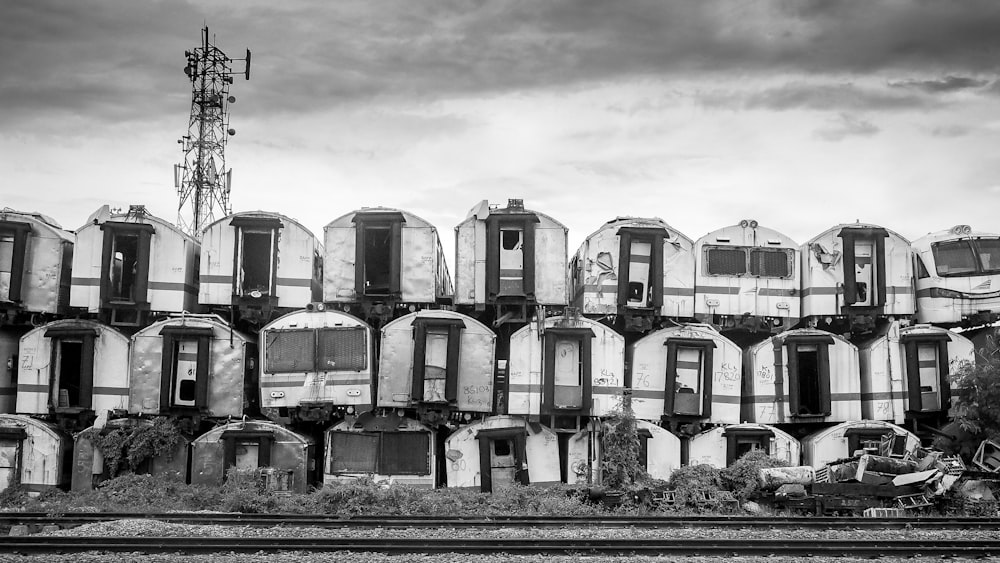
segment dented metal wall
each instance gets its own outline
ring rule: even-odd
[[[370,214],[400,214],[402,218],[400,229],[400,248],[398,280],[400,300],[405,303],[433,304],[452,295],[452,284],[437,229],[426,221],[410,213],[395,209],[376,207],[355,211],[336,219],[324,227],[324,264],[323,301],[327,303],[357,303],[365,297],[357,294],[357,248],[358,224],[353,219]]]
[[[802,438],[802,463],[816,468],[824,467],[827,463],[852,456],[855,452],[849,451],[849,439],[848,434],[852,431],[856,432],[860,430],[892,432],[899,439],[904,440],[903,452],[912,452],[922,443],[917,436],[905,429],[890,422],[866,420],[855,420],[846,422],[817,431]]]
[[[239,265],[235,263],[237,259],[238,245],[237,234],[240,230],[232,225],[232,221],[242,219],[280,222],[281,228],[277,229],[276,270],[274,277],[274,292],[277,299],[277,308],[300,308],[321,298],[322,280],[318,263],[321,259],[323,251],[318,238],[304,226],[293,219],[277,213],[261,211],[236,213],[215,221],[206,228],[201,235],[202,251],[200,274],[199,302],[204,305],[231,305],[234,294],[241,294],[235,289],[234,274]]]
[[[210,331],[212,335],[204,340],[209,345],[207,373],[196,375],[206,378],[207,393],[205,405],[194,405],[204,417],[238,417],[243,415],[245,404],[252,399],[245,395],[247,364],[255,362],[255,339],[234,329],[222,319],[214,315],[185,315],[162,320],[139,331],[132,338],[130,369],[129,412],[133,414],[146,415],[168,414],[172,407],[178,407],[170,397],[163,397],[164,377],[171,378],[171,373],[163,374],[164,354],[172,355],[174,351],[165,349],[165,339],[161,333],[165,330],[173,330],[182,335],[184,330],[195,331]],[[168,381],[166,385],[169,394],[173,397],[176,382]],[[194,363],[189,361],[188,366],[193,368]],[[164,410],[164,405],[170,405]]]
[[[668,366],[668,341],[684,341],[690,346],[700,342],[711,351],[711,367],[706,370],[704,364],[706,353],[701,355],[699,399],[706,390],[711,394],[709,412],[702,411],[696,416],[710,423],[733,424],[740,422],[740,410],[742,375],[742,351],[738,346],[709,325],[687,324],[651,332],[632,344],[631,367],[632,407],[637,418],[646,420],[659,421],[662,416],[673,414],[666,412],[665,398],[669,369],[678,370],[677,366]]]
[[[101,311],[101,282],[104,254],[104,233],[101,226],[108,222],[151,225],[153,232],[150,237],[147,292],[144,296],[135,296],[135,302],[148,302],[150,311],[165,312],[198,312],[198,263],[201,250],[200,243],[170,223],[149,214],[119,213],[96,218],[78,229],[73,253],[72,284],[70,290],[70,306],[84,308],[92,314]]]
[[[878,315],[912,316],[915,311],[915,299],[913,287],[913,264],[909,241],[892,231],[873,225],[857,223],[835,226],[805,243],[800,249],[802,262],[802,317],[843,315],[851,309],[876,311]],[[851,284],[859,287],[849,296],[845,288]],[[857,241],[851,232],[865,233],[857,235]]]
[[[690,438],[688,445],[688,466],[703,464],[722,469],[727,467],[730,439],[726,432],[755,432],[765,436],[767,441],[766,445],[770,456],[786,462],[791,466],[799,465],[801,458],[802,447],[799,441],[786,432],[776,427],[764,424],[741,423],[727,426],[719,426],[702,432]]]
[[[53,425],[27,416],[0,414],[0,432],[12,439],[3,441],[0,447],[0,466],[13,468],[0,474],[0,491],[15,483],[26,490],[35,493],[63,487],[69,483],[68,462],[72,446],[72,438]]]
[[[739,224],[716,230],[698,239],[695,243],[696,274],[695,283],[695,316],[704,322],[712,322],[715,315],[737,319],[746,315],[753,317],[769,319],[772,324],[786,328],[795,324],[800,316],[800,263],[798,245],[790,238],[774,230],[756,225],[756,221],[744,221]],[[719,270],[732,271],[744,270],[743,274],[735,275],[720,273],[709,267],[708,255],[710,250],[735,251],[740,248],[749,250],[764,249],[768,252],[782,252],[787,254],[787,277],[754,275],[754,265],[748,261],[741,264],[721,260]]]
[[[694,295],[695,263],[692,240],[659,219],[634,218],[628,217],[609,221],[585,240],[571,261],[570,272],[570,304],[588,315],[609,315],[619,313],[619,276],[628,276],[630,272],[621,272],[621,237],[618,232],[623,228],[659,230],[665,231],[662,247],[662,279],[658,289],[662,297],[662,305],[654,312],[659,315],[677,318],[691,318],[694,314]]]
[[[230,468],[250,469],[262,467],[271,467],[287,473],[290,480],[290,492],[305,493],[310,489],[309,476],[315,465],[315,445],[312,439],[273,423],[264,421],[247,420],[218,426],[195,439],[191,445],[191,485],[221,486],[226,478],[226,471]],[[226,441],[232,441],[234,459],[226,459]],[[270,444],[266,451],[260,451],[264,444]]]
[[[20,276],[20,294],[16,304],[17,309],[32,313],[63,314],[69,305],[69,297],[74,239],[73,233],[62,228],[52,220],[42,215],[5,210],[0,212],[0,221],[26,224],[30,227],[22,236],[26,237],[24,250],[22,271],[10,274]],[[0,274],[0,296],[7,296],[13,281]]]
[[[91,409],[98,414],[108,411],[128,409],[129,386],[129,374],[128,367],[130,343],[128,338],[116,329],[95,321],[68,319],[52,322],[32,330],[22,337],[19,344],[18,377],[16,412],[27,414],[49,414],[51,404],[58,405],[60,397],[50,398],[52,376],[56,367],[53,363],[53,341],[55,337],[46,336],[46,332],[64,330],[92,331],[95,336],[93,340],[93,359]]]
[[[549,484],[561,482],[558,440],[555,434],[545,426],[538,424],[530,424],[520,417],[504,416],[492,416],[461,427],[451,434],[445,441],[445,456],[447,460],[447,480],[449,488],[481,488],[483,483],[480,439],[486,439],[490,432],[508,430],[523,434],[525,438],[525,458],[518,470],[526,470],[528,484]],[[489,460],[485,460],[485,465],[489,468]]]
[[[589,384],[591,391],[590,402],[584,403],[578,412],[566,412],[571,415],[602,417],[619,408],[625,387],[624,337],[605,325],[583,317],[571,317],[557,316],[544,319],[544,329],[578,329],[592,331],[593,337],[589,337],[591,354],[589,360],[591,378]],[[557,412],[543,412],[545,351],[544,336],[539,330],[539,323],[532,322],[513,333],[510,338],[510,358],[508,364],[508,413],[523,415],[560,414]]]
[[[372,406],[375,357],[374,332],[367,323],[349,314],[331,310],[300,310],[282,316],[262,328],[259,334],[261,408],[297,407],[306,404],[328,404],[338,406],[368,407]],[[362,330],[364,340],[363,344],[364,364],[359,370],[354,367],[339,369],[334,366],[319,366],[325,369],[291,369],[279,371],[269,371],[269,362],[273,357],[294,358],[302,355],[301,347],[283,347],[270,341],[274,333],[300,331],[337,330]]]
[[[748,348],[744,354],[745,369],[742,419],[746,422],[754,422],[767,424],[804,422],[827,423],[861,419],[861,381],[858,348],[840,336],[814,329],[794,329],[772,337]],[[829,393],[829,414],[812,413],[808,415],[792,412],[789,365],[789,359],[793,343],[825,341],[827,362],[819,368],[827,370],[829,384],[827,389],[821,389],[820,393]]]
[[[437,310],[433,311],[421,311],[404,316],[389,323],[382,330],[379,357],[377,407],[403,408],[412,407],[422,402],[446,402],[443,395],[436,397],[431,401],[414,401],[412,392],[415,355],[415,322],[420,320],[432,327],[434,322],[459,322],[463,324],[458,352],[457,397],[454,405],[457,411],[484,413],[492,412],[494,389],[495,349],[496,335],[489,327],[466,315],[452,311]]]

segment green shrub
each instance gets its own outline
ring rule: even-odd
[[[752,450],[740,458],[732,465],[720,471],[719,475],[721,486],[726,490],[731,492],[736,499],[744,501],[757,495],[761,489],[759,474],[760,468],[783,467],[790,465],[783,460],[772,457],[762,450]]]

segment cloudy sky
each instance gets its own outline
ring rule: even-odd
[[[183,159],[177,140],[187,132],[192,86],[183,73],[184,51],[200,46],[200,29],[207,25],[218,47],[235,59],[252,50],[251,81],[236,78],[230,125],[237,130],[225,153],[233,174],[233,211],[264,209],[296,218],[321,237],[324,224],[363,205],[403,208],[436,224],[451,257],[455,227],[480,200],[503,204],[512,197],[568,226],[571,252],[601,224],[617,216],[658,216],[693,239],[749,217],[803,242],[832,226],[857,220],[883,225],[911,239],[964,222],[985,231],[1000,232],[1000,1],[973,1],[590,1],[236,0],[226,1],[34,0],[4,3],[0,10],[0,156],[4,185],[1,207],[42,212],[75,230],[103,203],[118,208],[138,203],[171,222],[179,211],[172,166]]]

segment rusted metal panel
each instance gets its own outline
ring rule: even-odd
[[[324,295],[323,302],[352,302],[357,300],[355,288],[356,254],[356,229],[353,224],[341,225],[330,224],[324,228],[324,281],[323,285]]]
[[[364,415],[355,420],[341,422],[324,432],[325,445],[325,457],[323,461],[323,475],[324,483],[349,482],[368,477],[381,481],[387,481],[396,484],[418,487],[432,488],[436,485],[437,453],[437,433],[428,426],[413,419],[391,415],[384,417],[377,417],[369,415]],[[332,437],[334,433],[352,432],[359,433],[376,433],[383,430],[387,430],[393,433],[407,433],[406,436],[414,435],[414,443],[420,442],[415,435],[423,435],[427,441],[426,461],[427,473],[421,473],[355,472],[331,471],[332,465],[331,460],[338,453],[334,451]],[[362,457],[375,460],[382,454],[384,446],[373,440],[366,445],[374,451],[365,451],[363,455],[350,454],[353,457]],[[419,456],[419,452],[412,452],[414,456]]]
[[[20,473],[17,477],[20,485],[32,491],[57,488],[68,484],[70,476],[66,462],[71,454],[72,439],[53,425],[21,415],[0,414],[0,428],[23,431],[25,438],[16,443],[14,450],[5,452],[1,455],[15,455],[20,465]]]
[[[565,305],[568,301],[567,272],[567,229],[559,223],[544,215],[539,213],[540,224],[535,227],[535,295],[537,303],[544,305]]]
[[[92,490],[99,482],[108,478],[100,450],[94,447],[93,442],[80,433],[74,438],[71,489],[75,492]],[[164,453],[149,459],[147,465],[150,476],[176,477],[183,482],[187,480],[188,450],[189,443],[185,438],[169,453]],[[150,426],[153,422],[149,419],[116,419],[107,422],[106,428],[120,428],[132,425]],[[119,470],[125,470],[124,466]]]
[[[191,483],[197,485],[220,486],[223,482],[228,465],[225,458],[224,433],[231,432],[245,432],[268,436],[271,446],[267,455],[270,460],[269,467],[291,472],[292,492],[306,493],[309,483],[309,473],[315,465],[313,440],[276,424],[263,421],[241,421],[223,425],[213,429],[194,440],[191,446]]]
[[[28,224],[25,242],[23,270],[10,274],[20,276],[21,281],[19,302],[16,307],[25,311],[51,314],[64,313],[67,306],[74,237],[72,232],[63,229],[50,218],[37,214],[5,210],[0,213],[0,220]],[[5,295],[11,281],[0,277],[0,295]]]
[[[233,269],[236,253],[236,231],[224,219],[211,224],[201,233],[202,253],[200,266],[199,291],[199,302],[204,305],[223,305],[228,306],[232,303],[233,287]]]
[[[437,296],[436,285],[439,280],[435,270],[439,261],[436,254],[438,250],[437,231],[432,227],[412,227],[408,224],[401,229],[401,240],[400,283],[401,299],[405,302],[434,303]]]

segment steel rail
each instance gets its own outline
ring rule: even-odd
[[[989,557],[1000,555],[1000,540],[873,540],[862,542],[855,540],[800,540],[790,539],[756,540],[703,538],[699,539],[629,540],[613,539],[358,539],[330,538],[259,538],[151,537],[118,537],[14,536],[0,538],[0,552],[23,554],[98,552],[173,553],[194,554],[219,553],[272,553],[292,551],[322,552],[343,551],[395,554],[429,554],[452,553],[475,554],[496,553],[519,554],[666,555],[722,555],[739,556],[762,555],[856,557],[890,556]]]
[[[148,519],[171,523],[258,526],[290,525],[329,528],[426,528],[449,527],[456,528],[559,527],[578,526],[598,528],[603,527],[674,528],[707,527],[799,529],[892,529],[915,528],[934,530],[963,529],[1000,529],[1000,518],[940,517],[878,518],[844,517],[764,517],[742,516],[621,516],[607,515],[568,517],[558,516],[489,516],[485,517],[376,515],[362,516],[180,512],[176,513],[112,513],[70,512],[57,514],[37,512],[0,512],[0,531],[15,525],[43,526],[52,525],[63,527],[128,519]]]

